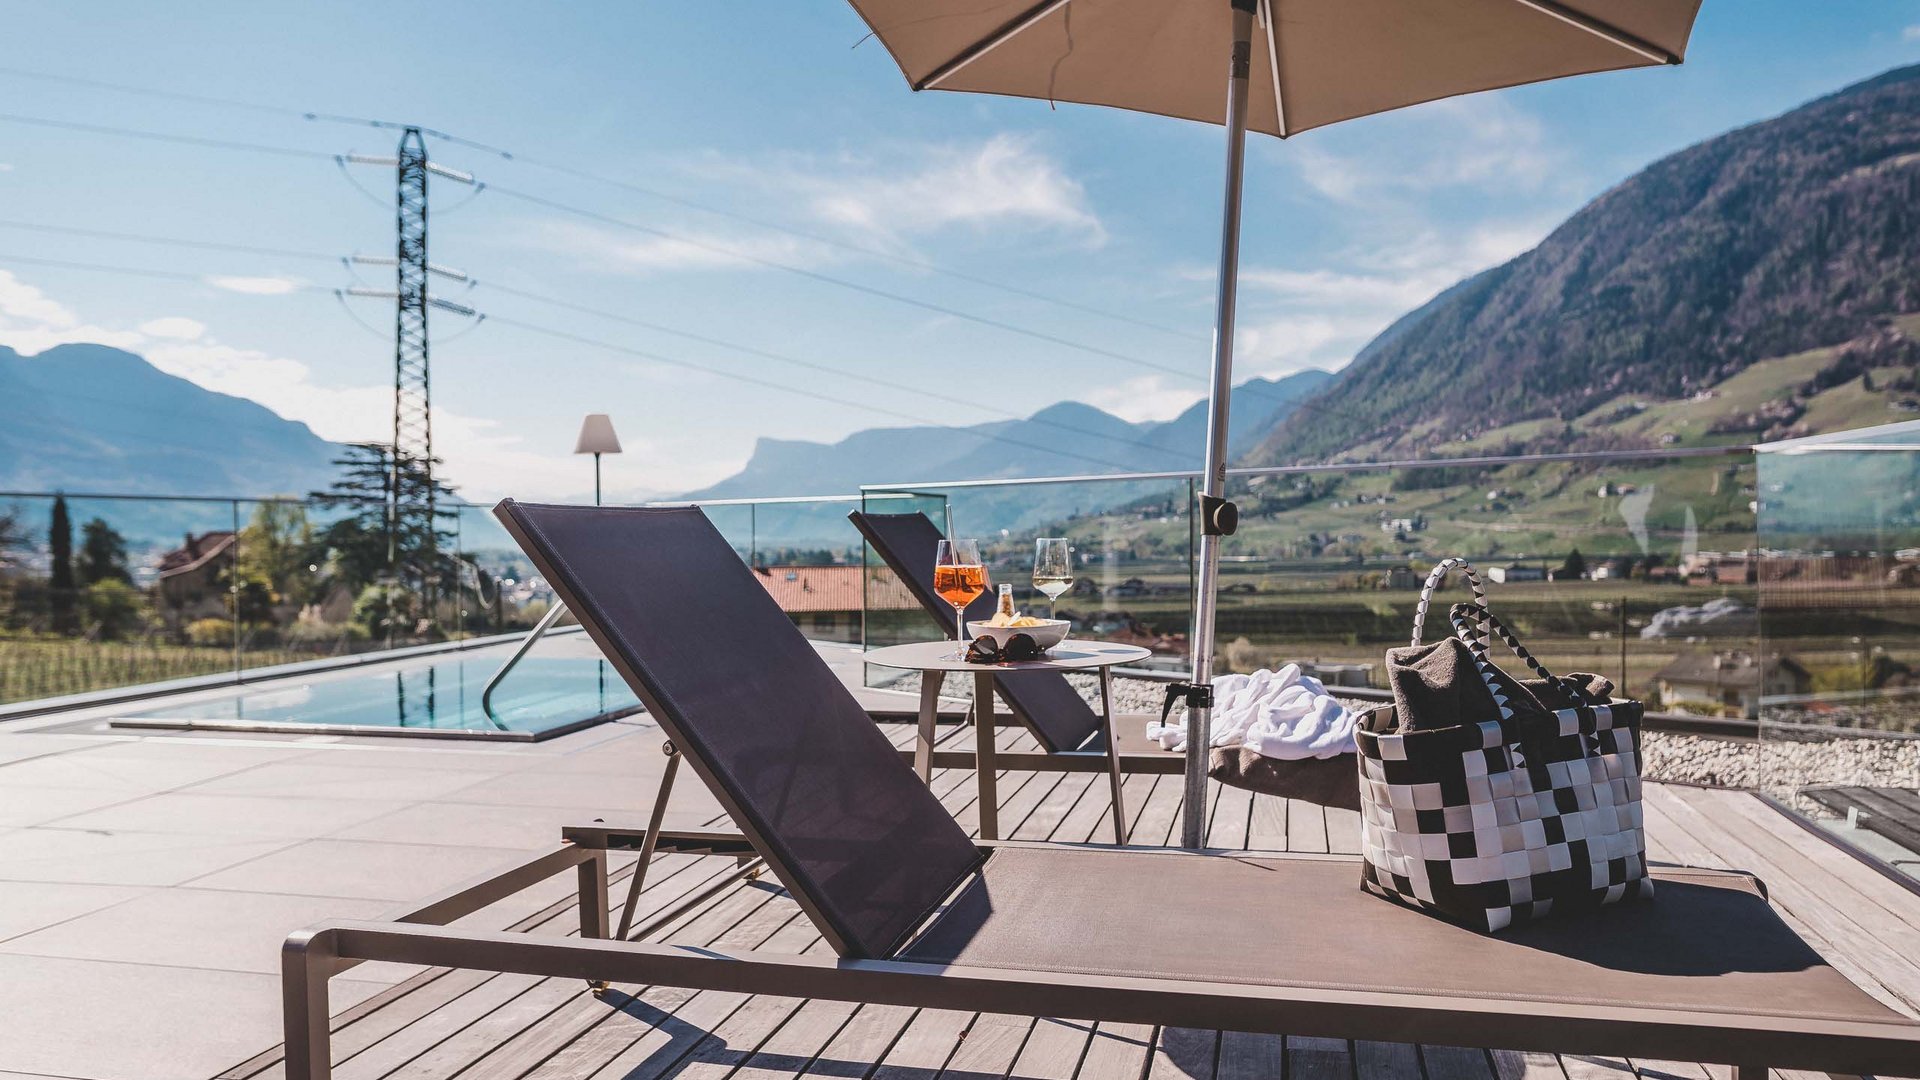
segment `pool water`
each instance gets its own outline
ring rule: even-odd
[[[637,710],[639,701],[607,662],[597,656],[541,656],[545,644],[517,665],[493,696],[498,724],[486,717],[481,704],[482,690],[509,652],[490,648],[473,652],[276,682],[238,689],[197,701],[185,701],[115,718],[135,723],[161,721],[180,726],[291,725],[332,728],[395,729],[454,733],[544,735]]]

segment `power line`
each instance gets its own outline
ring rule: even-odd
[[[1099,432],[1036,416],[1030,417],[985,405],[977,400],[948,395],[908,383],[884,379],[700,333],[597,308],[542,293],[486,282],[485,289],[758,357],[913,394],[953,405],[960,405],[1009,419],[1036,423],[1080,436],[1100,439],[1169,456],[1184,456],[1180,451],[1139,440]],[[391,259],[361,257],[345,260],[327,253],[286,248],[223,243],[118,231],[38,224],[0,219],[0,228],[15,228],[47,233],[166,246],[174,246],[329,261],[361,261],[391,264]],[[347,314],[371,334],[384,338],[384,334],[369,325],[347,306]],[[120,272],[133,272],[125,269],[90,264],[85,267]],[[345,307],[344,290],[333,291]]]
[[[162,237],[136,233],[0,219],[0,228],[14,229],[69,236],[181,247],[298,259],[337,261],[338,256],[324,252],[199,240],[179,237]]]
[[[997,434],[949,424],[914,414],[862,402],[847,400],[769,380],[701,365],[636,348],[496,315],[491,322],[579,344],[632,356],[650,361],[789,393],[836,405],[893,417],[921,425],[956,431],[985,440],[996,441],[1040,452],[1076,459],[1126,471],[1128,465],[1052,447],[1028,442]]]
[[[1047,343],[1188,378],[1200,379],[1199,375],[1171,366],[1094,345],[1078,342],[1042,331],[944,306],[750,253],[741,249],[654,227],[495,184],[493,192],[547,208],[667,240],[705,251],[924,310],[929,312],[986,326]]]
[[[1042,292],[867,245],[860,244],[730,210],[630,181],[527,155],[434,128],[419,127],[425,136],[523,165],[602,184],[705,213],[801,238],[823,245],[966,282],[970,284],[1155,331],[1190,341],[1205,341],[1205,335]],[[59,83],[136,96],[170,100],[386,130],[404,130],[406,123],[327,112],[304,110],[221,97],[137,86],[90,78],[0,66],[0,75]]]
[[[991,413],[1006,419],[1033,423],[1058,429],[1079,436],[1100,439],[1166,455],[1186,457],[1182,452],[1143,441],[1091,430],[1037,416],[1029,417],[983,404],[979,400],[941,393],[924,387],[845,370],[829,365],[587,306],[557,297],[489,282],[478,283],[489,290],[738,352],[924,397],[944,403]]]
[[[208,148],[235,150],[298,158],[327,160],[335,155],[319,151],[234,140],[204,137],[30,116],[12,113],[0,113],[0,121],[38,127]]]
[[[592,347],[633,356],[661,364],[725,378],[840,406],[905,420],[920,425],[955,431],[981,439],[1078,460],[1124,471],[1131,465],[943,422],[919,415],[838,397],[766,379],[738,373],[553,328],[495,315],[490,317],[490,322]],[[198,283],[216,275],[205,276],[184,272],[0,254],[0,263],[13,262]],[[318,285],[289,283],[291,290],[303,292],[339,292]]]

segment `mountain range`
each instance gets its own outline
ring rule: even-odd
[[[1201,401],[1168,421],[1130,422],[1086,404],[1066,400],[1024,418],[960,427],[919,426],[863,430],[832,444],[761,438],[742,472],[683,498],[706,499],[855,492],[864,484],[932,480],[959,480],[1152,471],[1192,471],[1201,467],[1206,424],[1206,404]],[[1327,371],[1306,370],[1278,379],[1252,379],[1234,389],[1228,449],[1236,457],[1260,443],[1304,401],[1334,379]]]
[[[329,463],[341,448],[251,400],[210,391],[188,380],[164,373],[136,354],[101,345],[68,343],[28,356],[0,347],[0,490],[219,496],[300,495],[327,485],[334,472]],[[232,515],[227,506],[102,501],[75,510],[75,518],[99,514],[136,540],[175,539],[180,531],[227,527]]]
[[[1852,343],[1871,351],[1893,317],[1920,311],[1920,69],[1919,65],[1901,68],[1666,157],[1593,200],[1530,251],[1454,286],[1386,330],[1326,387],[1310,424],[1299,415],[1280,425],[1250,456],[1257,464],[1446,455],[1461,442],[1511,450],[1607,446],[1652,439],[1578,421],[1624,402],[1685,399],[1724,382],[1760,361]]]

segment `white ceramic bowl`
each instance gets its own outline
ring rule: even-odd
[[[1003,648],[1012,637],[1022,633],[1029,635],[1042,650],[1049,649],[1066,639],[1070,626],[1069,620],[1043,620],[1038,625],[1026,627],[994,627],[983,621],[970,621],[967,628],[970,638],[981,637],[992,638]]]

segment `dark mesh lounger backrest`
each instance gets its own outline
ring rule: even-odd
[[[933,589],[933,570],[938,541],[944,538],[936,525],[923,514],[875,514],[854,510],[848,516],[877,552],[950,638],[954,631],[953,609]],[[1003,696],[1016,715],[1051,752],[1082,748],[1100,728],[1099,717],[1065,678],[1057,672],[1033,671],[996,674]],[[967,610],[968,620],[991,618],[994,608],[994,599],[989,594],[975,601]]]
[[[495,512],[832,945],[845,957],[887,957],[980,861],[982,856],[699,509],[601,508],[523,504],[507,500]]]

